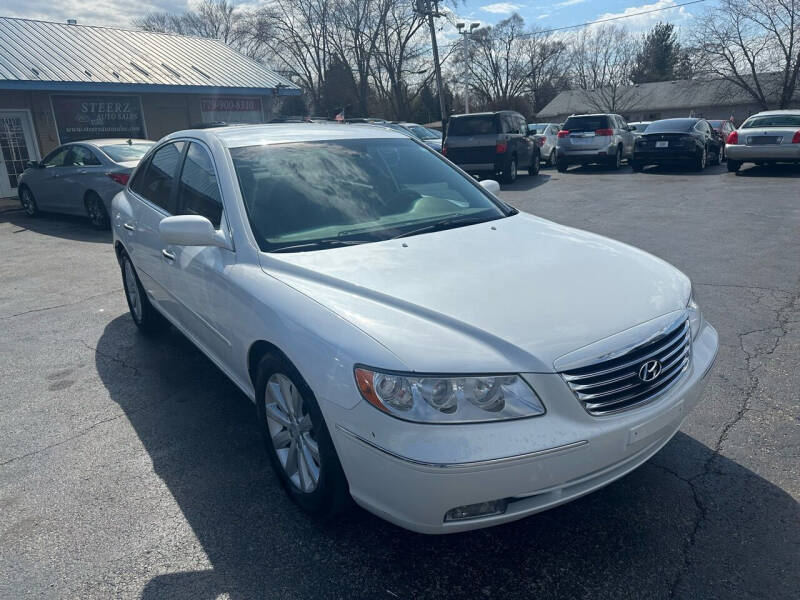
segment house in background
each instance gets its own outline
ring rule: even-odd
[[[29,160],[39,160],[61,143],[83,139],[113,137],[158,139],[169,133],[201,123],[226,122],[267,122],[276,96],[299,95],[301,90],[289,80],[230,48],[218,40],[111,28],[0,17],[0,188],[0,198],[16,195],[17,178]]]
[[[583,90],[579,89],[563,91],[538,113],[537,120],[544,121],[562,122],[572,114],[612,112],[623,115],[628,121],[647,121],[678,117],[700,117],[708,119],[732,119],[738,125],[750,115],[763,110],[744,89],[726,81],[697,79],[668,81],[594,90]],[[773,83],[770,76],[762,75],[759,79],[766,83]],[[800,94],[795,97],[794,107],[800,106]]]

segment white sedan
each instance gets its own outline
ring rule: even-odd
[[[374,513],[405,528],[427,533],[449,533],[507,522],[561,504],[606,485],[644,463],[670,440],[701,396],[717,352],[718,336],[694,304],[690,279],[664,261],[621,243],[521,213],[495,198],[496,182],[477,182],[420,142],[389,130],[360,125],[295,124],[248,126],[177,132],[161,140],[141,163],[126,189],[114,198],[112,213],[114,244],[133,321],[147,333],[169,322],[185,334],[254,401],[270,460],[290,496],[309,512],[329,516],[346,506],[350,498]]]

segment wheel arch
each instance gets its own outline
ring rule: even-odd
[[[263,357],[267,355],[273,355],[285,361],[293,367],[303,378],[302,374],[293,361],[275,344],[266,340],[260,339],[253,342],[250,346],[247,353],[247,370],[249,378],[254,390],[256,386],[257,372],[258,366]]]

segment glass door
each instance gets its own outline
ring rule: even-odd
[[[11,197],[16,195],[19,177],[26,168],[28,161],[38,159],[38,153],[35,143],[30,113],[25,111],[0,110],[0,197]]]

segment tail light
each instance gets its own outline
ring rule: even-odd
[[[596,136],[612,136],[615,134],[614,133],[613,129],[598,129],[594,132]]]
[[[729,134],[727,138],[726,143],[727,144],[735,145],[739,143],[738,140],[738,131],[735,130]]]
[[[569,136],[569,131],[565,130],[560,130],[557,135],[558,138],[565,138]]]
[[[538,146],[542,147],[545,144],[546,138],[542,137],[537,139]]]
[[[447,154],[447,146],[443,144],[441,148],[441,154],[444,156],[448,155]]]
[[[794,133],[791,143],[800,143],[800,130],[799,130]]]
[[[117,183],[123,186],[127,185],[130,178],[130,173],[107,173],[108,177]]]
[[[507,142],[500,142],[496,144],[496,153],[498,154],[502,154],[506,152],[507,150]]]

